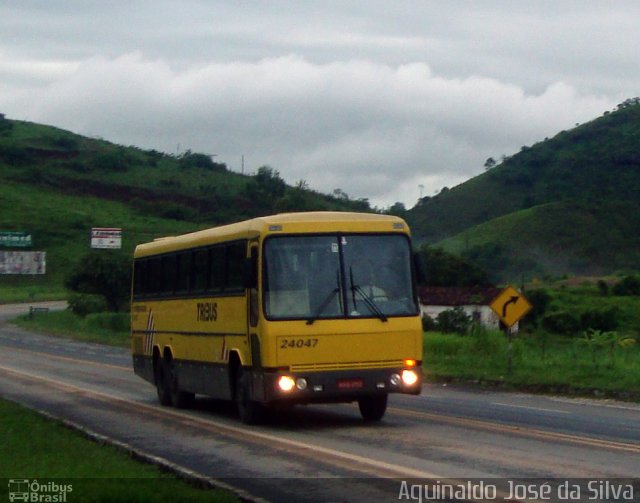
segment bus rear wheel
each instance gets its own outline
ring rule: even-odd
[[[155,379],[157,394],[160,404],[164,406],[168,406],[172,405],[170,377],[170,372],[166,363],[163,358],[158,358],[155,368]]]
[[[358,403],[361,415],[364,420],[368,422],[380,421],[386,412],[388,395],[384,394],[382,395],[376,395],[366,396],[358,399]]]
[[[251,400],[251,395],[249,379],[250,376],[239,367],[236,374],[235,393],[235,400],[238,413],[241,421],[246,424],[258,424],[264,421],[266,414],[266,407],[259,403]]]
[[[180,389],[178,378],[175,369],[173,359],[169,365],[170,373],[169,372],[170,381],[170,387],[171,401],[174,407],[181,409],[189,408],[193,406],[195,399],[195,394],[190,392],[184,391]]]

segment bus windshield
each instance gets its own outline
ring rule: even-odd
[[[384,321],[391,316],[412,316],[418,313],[412,282],[409,239],[405,236],[397,234],[334,234],[336,235],[292,236],[272,237],[266,240],[264,251],[264,304],[266,317],[271,320],[294,319],[305,319],[310,323],[322,318],[367,317],[377,317]]]

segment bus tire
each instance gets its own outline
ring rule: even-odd
[[[372,395],[363,397],[358,399],[358,403],[361,415],[364,420],[368,422],[380,421],[386,412],[388,394],[384,394],[382,395]]]
[[[245,424],[258,424],[264,421],[266,414],[266,408],[261,404],[252,400],[250,391],[249,376],[240,366],[237,370],[236,376],[235,395],[235,400],[238,413],[241,421]]]
[[[180,389],[178,378],[176,374],[173,359],[169,365],[170,375],[169,373],[170,381],[170,385],[171,401],[174,407],[181,409],[191,408],[193,406],[195,399],[195,394],[190,392],[184,391]]]
[[[155,368],[155,378],[157,394],[160,404],[164,406],[171,406],[172,404],[170,377],[170,371],[164,358],[158,358]]]

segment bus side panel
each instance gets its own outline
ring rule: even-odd
[[[206,395],[220,399],[231,399],[231,389],[229,381],[229,372],[226,364],[213,364],[201,362],[178,360],[175,364],[175,369],[177,373],[179,383],[182,390]]]
[[[136,302],[132,307],[132,347],[135,373],[153,383],[153,348],[157,347],[162,357],[168,349],[173,359],[175,372],[181,389],[224,399],[230,398],[230,389],[228,365],[231,352],[236,348],[243,353],[239,355],[250,363],[246,330],[246,302],[245,295],[173,300],[160,300]]]

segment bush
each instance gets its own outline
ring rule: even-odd
[[[428,315],[423,315],[422,318],[422,325],[423,331],[436,331],[438,328],[437,321],[432,318]]]
[[[128,155],[122,150],[113,150],[101,153],[95,155],[92,161],[94,167],[100,171],[123,172],[128,170],[130,166],[130,160]]]
[[[100,250],[94,250],[81,258],[79,262],[73,270],[65,279],[65,287],[77,293],[86,294],[96,294],[102,296],[106,302],[108,309],[101,310],[117,311],[122,307],[128,304],[131,285],[131,261],[129,257],[120,251]]]
[[[104,329],[119,332],[128,332],[130,329],[130,317],[129,313],[117,313],[100,312],[96,313],[90,314],[86,317],[87,326],[94,329]]]
[[[619,324],[619,310],[613,306],[607,309],[586,311],[581,314],[580,319],[581,328],[584,330],[594,330],[607,332],[616,330]]]
[[[614,295],[623,296],[631,296],[640,295],[640,276],[636,275],[629,275],[624,278],[618,283],[613,287],[612,291]]]
[[[557,311],[545,315],[542,319],[542,324],[545,329],[551,332],[561,334],[573,334],[579,331],[581,327],[581,322],[577,315],[573,313],[565,311]]]
[[[527,293],[527,297],[533,307],[526,317],[524,322],[528,325],[536,325],[545,314],[551,300],[551,296],[546,289],[535,289],[537,290],[532,290]]]
[[[71,293],[68,299],[69,309],[75,314],[81,317],[84,317],[90,314],[103,312],[107,310],[107,303],[103,295],[93,294]]]
[[[471,319],[464,311],[461,307],[455,307],[454,309],[443,311],[437,317],[437,325],[439,330],[446,333],[457,333],[463,335],[467,333],[471,323]]]

